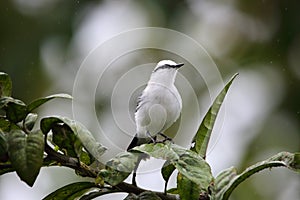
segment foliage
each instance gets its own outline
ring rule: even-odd
[[[27,104],[20,100],[11,97],[12,84],[8,75],[0,72],[0,107],[1,111],[0,122],[0,175],[15,171],[22,181],[32,187],[42,166],[64,166],[74,169],[79,176],[91,177],[94,181],[72,183],[55,191],[44,198],[46,200],[78,198],[84,200],[92,199],[106,194],[118,192],[128,192],[126,199],[212,199],[228,199],[233,190],[250,176],[266,168],[283,166],[300,173],[300,153],[283,152],[247,168],[244,172],[238,174],[235,168],[226,169],[214,178],[211,173],[211,168],[205,160],[208,143],[220,108],[228,90],[236,75],[227,83],[209,109],[198,129],[193,140],[191,149],[186,149],[170,142],[151,144],[144,144],[134,148],[128,152],[122,152],[103,165],[100,161],[102,156],[105,152],[106,148],[95,140],[90,132],[80,123],[65,117],[57,116],[45,117],[41,119],[39,128],[33,129],[38,117],[34,110],[45,103],[55,98],[71,99],[70,95],[62,94],[53,95],[39,99]],[[140,159],[149,157],[161,159],[166,161],[161,170],[162,176],[166,182],[164,192],[148,191],[124,181],[138,165]],[[167,184],[170,177],[175,170],[177,170],[177,187],[167,190]]]

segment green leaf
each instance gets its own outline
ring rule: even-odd
[[[161,198],[154,193],[150,191],[146,191],[138,195],[139,199],[140,200],[161,200]]]
[[[215,194],[218,193],[228,185],[233,178],[237,176],[237,172],[236,168],[232,167],[229,168],[221,172],[216,178],[214,184],[214,192]]]
[[[167,189],[167,193],[172,194],[179,194],[178,191],[178,189],[176,188],[172,188],[168,190]]]
[[[11,96],[12,86],[12,82],[10,78],[7,73],[0,72],[0,97],[6,96],[8,96],[6,97]]]
[[[35,113],[30,113],[26,116],[24,125],[27,130],[31,131],[33,128],[36,122],[38,115]]]
[[[139,199],[138,195],[137,195],[133,193],[129,193],[124,200],[139,200]]]
[[[100,189],[98,190],[100,191],[91,192],[87,194],[86,194],[79,199],[82,200],[90,200],[95,198],[101,196],[112,193],[119,192],[121,191],[115,189],[109,188],[102,188]]]
[[[53,124],[52,129],[53,134],[52,139],[53,142],[67,155],[73,157],[78,157],[77,152],[75,148],[75,144],[78,140],[77,138],[73,132],[70,128],[70,127],[65,124]]]
[[[89,182],[77,182],[65,186],[61,188],[46,196],[43,200],[72,200],[76,198],[81,196],[92,188],[96,188],[97,186],[96,187],[95,183]]]
[[[163,166],[161,171],[163,179],[166,181],[168,181],[170,177],[176,168],[168,161],[166,161]]]
[[[1,164],[0,171],[0,175],[2,175],[6,173],[13,172],[16,170],[9,164],[11,163],[7,163],[5,164]]]
[[[141,154],[140,153],[130,152],[122,152],[110,160],[106,163],[106,169],[101,170],[99,176],[103,178],[106,182],[113,186],[114,186],[120,183],[127,178],[134,169]]]
[[[212,200],[220,200],[218,199],[227,200],[234,189],[241,183],[247,179],[247,178],[264,169],[268,169],[272,167],[286,167],[296,172],[300,173],[300,153],[281,152],[274,156],[266,160],[251,166],[244,171],[238,175],[236,173],[236,169],[232,168],[226,170],[221,173],[217,177],[215,182],[215,186]]]
[[[213,179],[210,167],[205,160],[196,153],[190,150],[187,150],[177,145],[169,143],[168,144],[158,143],[156,144],[144,144],[140,146],[133,148],[133,150],[139,151],[147,154],[155,158],[168,160],[180,173],[198,185],[203,189],[206,190],[209,186]]]
[[[8,158],[7,155],[7,150],[8,150],[6,138],[3,132],[0,131],[0,162],[6,162]]]
[[[192,144],[193,142],[193,147],[190,149],[196,152],[203,158],[205,158],[208,145],[210,138],[218,113],[226,95],[229,88],[234,80],[238,74],[235,74],[225,86],[223,89],[216,98],[212,105],[209,109],[200,125],[200,126],[196,134],[193,139]]]
[[[62,117],[58,117],[54,116],[56,117],[51,117],[43,118],[40,123],[40,128],[41,130],[45,135],[49,133],[53,126],[58,123],[63,123],[63,122],[60,118]]]
[[[33,132],[27,135],[21,130],[12,130],[8,135],[8,152],[11,163],[13,167],[16,171],[21,180],[25,181],[29,186],[33,186],[34,183],[38,175],[43,163],[43,159],[44,145],[43,134],[39,131]]]
[[[65,117],[57,116],[52,116],[54,117],[49,117],[41,119],[41,129],[44,134],[47,134],[57,123],[61,123],[65,124],[72,130],[75,135],[82,143],[85,148],[97,161],[101,162],[101,156],[106,150],[106,148],[96,141],[91,133],[80,123],[73,120],[71,120]]]
[[[45,97],[35,100],[28,105],[28,112],[30,112],[35,109],[47,102],[55,98],[61,98],[72,99],[72,96],[71,96],[67,94],[55,94],[53,95],[52,95]]]
[[[171,161],[176,160],[178,160],[180,157],[176,151],[171,147],[175,145],[171,145],[170,143],[166,144],[162,143],[157,143],[155,144],[143,144],[132,149],[138,151],[139,151],[147,154],[155,158],[167,160]],[[185,152],[185,149],[183,149],[183,152]],[[171,163],[173,164],[172,161]]]
[[[191,181],[183,175],[180,173],[178,173],[177,180],[177,192],[179,193],[180,197],[181,200],[198,200],[201,192],[201,187],[200,189],[199,185],[198,185]]]
[[[165,161],[165,162],[161,170],[161,172],[162,176],[165,181],[165,185],[164,189],[165,193],[166,193],[168,182],[170,177],[176,168],[175,169],[174,165],[171,164],[170,161]]]
[[[2,117],[0,117],[0,132],[9,132],[10,131],[10,127],[11,123],[6,119]]]
[[[123,200],[160,200],[162,199],[153,192],[149,191],[145,191],[138,195],[136,195],[132,193],[131,193]]]
[[[25,103],[20,100],[9,97],[2,97],[0,100],[0,109],[3,108],[6,112],[6,116],[8,120],[14,123],[20,122],[20,121],[24,120],[28,112],[27,113],[27,108],[25,104]]]

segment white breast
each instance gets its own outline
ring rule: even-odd
[[[149,83],[143,92],[141,98],[140,96],[140,101],[135,114],[137,133],[139,137],[147,137],[147,131],[153,136],[160,132],[162,132],[171,126],[178,118],[180,114],[182,106],[182,103],[180,95],[178,91],[174,85],[167,87],[164,85],[156,83]]]

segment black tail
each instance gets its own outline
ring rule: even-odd
[[[147,137],[148,138],[142,138],[144,137],[140,138],[136,136],[138,135],[136,134],[127,148],[127,151],[131,150],[133,148],[142,144],[146,144],[152,141],[151,138]]]
[[[128,151],[133,148],[137,146],[138,144],[138,140],[139,140],[136,134],[127,148],[127,152]]]

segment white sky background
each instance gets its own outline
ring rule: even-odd
[[[280,72],[269,66],[256,66],[248,70],[239,70],[239,66],[235,66],[233,61],[232,73],[239,72],[239,76],[234,82],[227,96],[221,112],[221,119],[216,122],[219,135],[213,135],[213,146],[210,146],[207,159],[212,168],[214,176],[223,169],[233,166],[237,166],[249,141],[255,136],[266,118],[280,101],[281,95],[286,87],[280,76]],[[81,63],[91,50],[104,41],[121,32],[135,28],[151,26],[152,15],[147,13],[147,9],[132,1],[105,1],[101,4],[93,4],[85,8],[74,22],[75,35],[66,54],[61,52],[61,46],[59,37],[54,37],[41,44],[41,55],[47,71],[54,81],[51,92],[64,91],[71,94],[76,73]],[[227,53],[243,39],[264,41],[270,38],[274,29],[273,25],[267,26],[236,10],[233,1],[225,5],[203,1],[189,1],[193,14],[183,13],[179,23],[184,26],[177,29],[192,37],[206,48],[215,58],[226,59]],[[0,199],[22,199],[27,200],[40,199],[56,189],[71,182],[79,180],[72,170],[57,168],[43,168],[34,186],[30,188],[13,173],[2,176],[2,183],[7,183],[0,186]],[[70,102],[56,101],[53,105],[49,104],[41,111],[41,115],[62,115],[72,117],[72,110]],[[163,190],[163,183],[161,178],[152,178],[160,176],[159,172],[154,174],[143,174],[138,179],[138,183],[142,186],[157,190]],[[295,189],[283,191],[292,197],[297,195],[296,190],[298,183],[293,175],[287,172],[283,175],[289,180],[294,180]],[[15,3],[22,9],[25,4],[19,0]],[[97,198],[100,199],[115,199],[115,196]],[[93,124],[84,124],[89,128],[94,129]],[[173,176],[173,183],[169,186],[175,186],[175,176]],[[105,126],[110,126],[111,121],[107,120]],[[116,77],[111,76],[112,85]],[[265,158],[273,154],[265,153]],[[161,10],[156,11],[162,17]],[[249,31],[245,31],[245,27],[250,27]],[[230,77],[224,76],[226,82]],[[284,200],[284,196],[277,198]],[[269,80],[278,80],[275,83]],[[116,74],[121,71],[115,70]],[[35,5],[31,9],[35,9]]]

